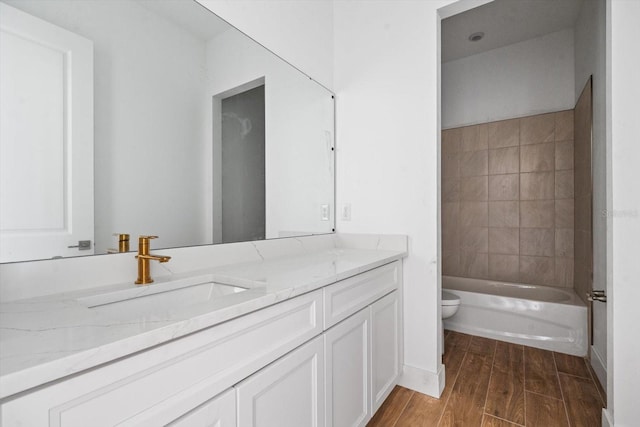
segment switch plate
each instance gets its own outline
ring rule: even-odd
[[[330,205],[328,204],[325,204],[321,205],[321,220],[324,221],[329,221],[330,219]]]
[[[347,203],[343,205],[341,212],[341,219],[344,221],[351,221],[351,204],[349,203]]]

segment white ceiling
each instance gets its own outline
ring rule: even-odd
[[[174,0],[138,0],[138,4],[159,15],[190,32],[196,37],[204,41],[207,41],[226,31],[232,27],[213,13],[200,4],[194,1]]]
[[[495,0],[490,3],[451,17],[442,21],[442,63],[505,46],[565,29],[573,27],[581,7],[583,0]],[[485,32],[485,37],[477,42],[471,42],[467,39],[471,34],[480,31]]]

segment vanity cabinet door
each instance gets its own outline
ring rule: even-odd
[[[236,427],[236,401],[235,390],[232,388],[225,392],[206,402],[174,421],[167,425],[171,427]]]
[[[235,386],[237,395],[238,411],[238,427],[324,427],[324,374],[323,337],[319,336],[269,365]]]
[[[393,389],[397,381],[400,370],[399,350],[400,342],[399,318],[400,312],[398,291],[394,291],[370,306],[371,324],[372,379],[371,383],[372,393],[372,413],[376,412]]]
[[[325,379],[327,393],[326,414],[326,427],[354,427],[366,425],[371,416],[370,397],[370,359],[369,342],[370,316],[369,309],[365,308],[332,328],[325,332],[325,358],[326,362]]]

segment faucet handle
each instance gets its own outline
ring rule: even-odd
[[[157,239],[158,237],[159,236],[149,235],[140,235],[139,238],[141,240]]]

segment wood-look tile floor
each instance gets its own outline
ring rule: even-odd
[[[445,348],[446,386],[439,400],[399,386],[395,388],[369,423],[367,427],[442,426],[484,427],[531,426],[549,427],[558,426],[601,426],[601,410],[607,402],[605,394],[586,361],[582,358],[449,331],[445,331]]]

